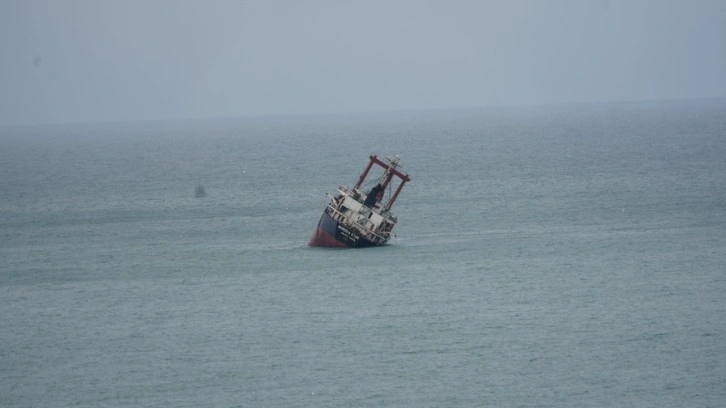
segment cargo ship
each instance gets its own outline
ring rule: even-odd
[[[386,245],[390,238],[394,236],[392,230],[398,219],[392,215],[391,209],[404,185],[411,180],[408,175],[399,171],[402,167],[399,156],[387,157],[382,160],[375,155],[369,155],[370,160],[354,187],[350,189],[344,186],[339,186],[337,195],[328,194],[331,199],[324,211],[308,244],[312,247],[323,247],[354,248],[380,246]],[[383,170],[375,185],[366,192],[361,190],[374,165]]]

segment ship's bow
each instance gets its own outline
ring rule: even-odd
[[[324,211],[315,230],[308,243],[308,246],[315,247],[325,247],[344,248],[348,246],[336,238],[337,222],[329,215],[327,211]]]

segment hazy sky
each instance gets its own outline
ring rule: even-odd
[[[0,0],[0,125],[310,113],[489,106],[500,105],[612,101],[726,96],[726,0],[640,0],[364,1]]]

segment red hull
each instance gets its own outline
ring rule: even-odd
[[[308,246],[315,247],[321,247],[344,248],[348,248],[345,244],[336,240],[334,236],[332,236],[325,231],[319,227],[317,227],[309,242],[308,241]]]

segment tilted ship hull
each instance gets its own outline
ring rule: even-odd
[[[359,231],[355,231],[335,220],[326,210],[321,217],[315,232],[309,243],[310,246],[321,247],[357,248],[366,247],[386,244],[384,242],[376,244],[376,243],[359,235]]]
[[[339,185],[338,195],[331,195],[331,200],[322,215],[308,245],[314,247],[358,248],[385,245],[393,235],[392,230],[398,220],[389,212],[405,183],[410,182],[410,177],[398,170],[401,166],[398,156],[381,161],[376,155],[371,155],[369,164],[361,175],[356,185],[351,189]],[[384,169],[377,184],[367,193],[359,191],[374,164]],[[398,183],[395,193],[391,194],[394,177]],[[390,192],[386,200],[386,188]]]

